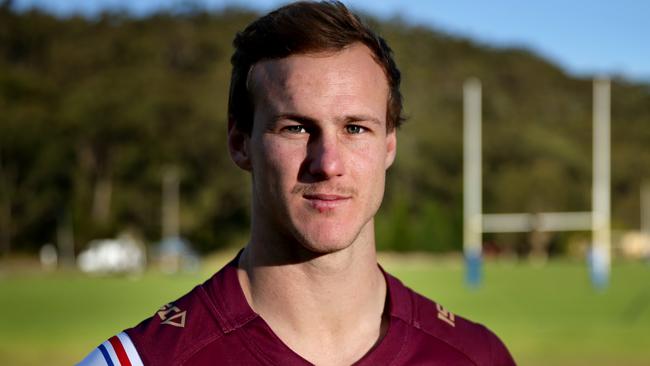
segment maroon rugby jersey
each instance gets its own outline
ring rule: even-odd
[[[126,361],[117,358],[120,352],[113,352],[109,340],[99,347],[80,365],[128,365],[129,357],[132,364],[157,365],[310,365],[310,363],[288,348],[273,332],[264,320],[248,305],[238,280],[236,258],[207,281],[176,301],[161,308],[155,315],[111,340],[126,340],[125,349],[131,352],[122,352]],[[388,329],[383,339],[355,365],[481,365],[507,366],[515,364],[507,349],[497,336],[483,326],[454,315],[435,303],[404,286],[399,280],[386,273],[390,316]],[[138,354],[132,356],[134,347]]]

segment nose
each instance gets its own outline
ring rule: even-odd
[[[340,143],[334,133],[329,133],[323,132],[312,137],[308,147],[308,172],[313,177],[325,180],[344,174],[344,165]]]

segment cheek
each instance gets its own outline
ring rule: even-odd
[[[369,169],[378,173],[383,173],[383,169],[378,168],[383,165],[386,157],[386,151],[385,144],[380,141],[376,141],[368,142],[355,148],[360,160],[363,160],[365,165],[367,165]]]
[[[297,172],[304,157],[304,144],[299,142],[293,143],[280,142],[273,139],[262,139],[262,148],[258,157],[264,162],[266,172],[269,178],[275,181],[289,180],[297,178]]]
[[[383,187],[383,183],[385,176],[385,167],[386,151],[378,144],[367,144],[363,146],[358,146],[354,153],[350,162],[350,171],[358,176],[357,178],[361,184],[372,185],[376,186],[379,185]]]

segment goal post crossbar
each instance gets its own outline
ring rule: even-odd
[[[592,246],[590,262],[594,286],[601,287],[607,285],[611,264],[611,241],[610,218],[611,213],[610,168],[610,103],[611,95],[609,78],[595,79],[593,83],[593,166],[592,211],[584,212],[559,212],[484,214],[482,206],[482,90],[480,80],[473,78],[467,80],[463,86],[463,149],[464,183],[463,214],[464,218],[463,247],[467,264],[468,282],[472,285],[477,285],[480,281],[483,233],[547,231],[592,231]]]

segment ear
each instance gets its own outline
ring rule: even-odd
[[[397,128],[393,128],[391,131],[387,132],[386,141],[386,147],[387,151],[385,163],[385,169],[388,169],[393,163],[395,159],[396,155],[397,135],[396,137],[397,132]]]
[[[251,171],[251,164],[249,150],[249,145],[250,137],[242,131],[236,126],[236,122],[233,118],[229,118],[228,123],[228,145],[231,158],[236,165],[242,169],[247,171]]]

